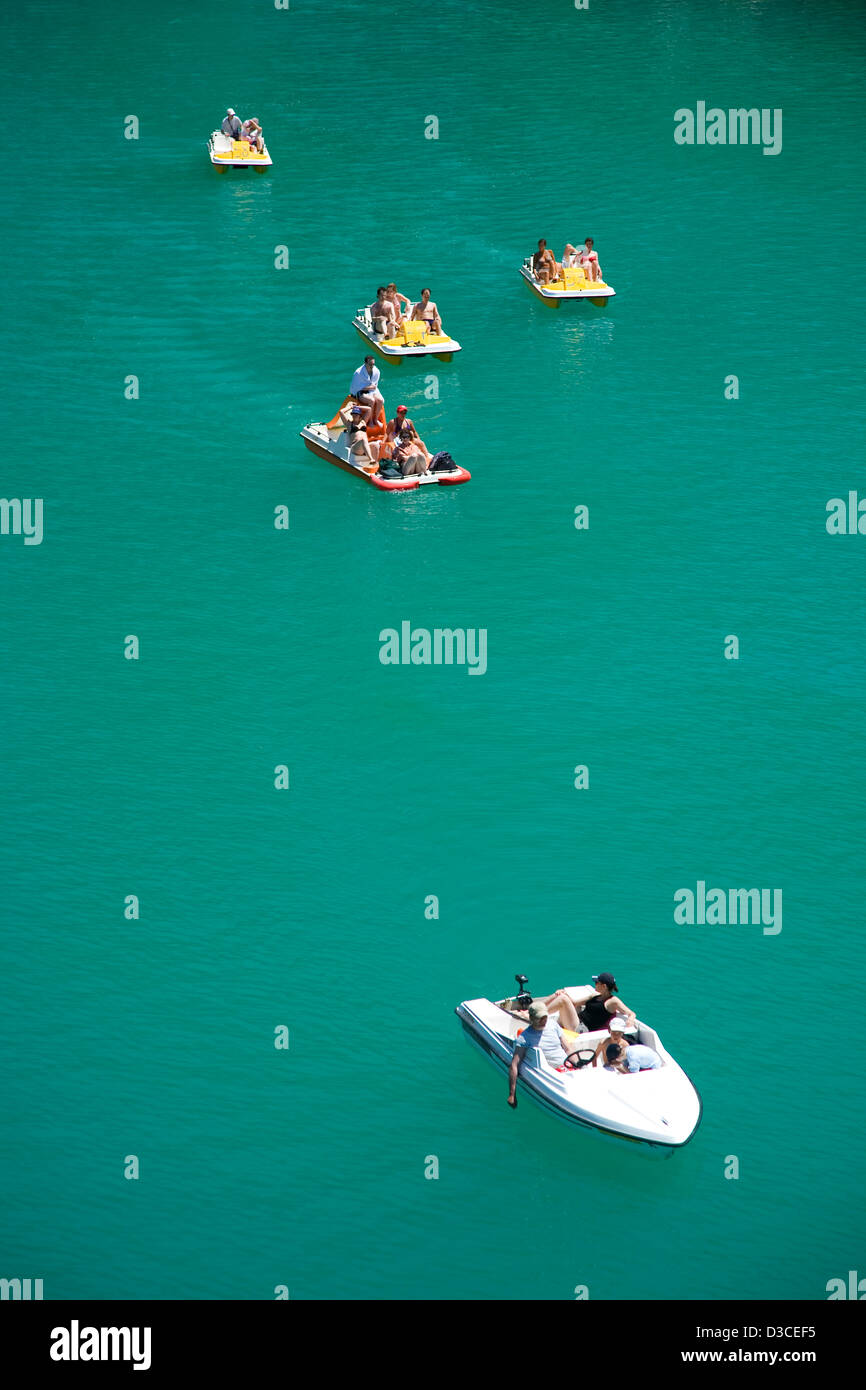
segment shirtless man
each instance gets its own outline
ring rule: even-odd
[[[554,256],[548,247],[545,239],[539,239],[537,252],[532,255],[532,267],[538,281],[542,284],[546,284],[557,277],[559,269]]]
[[[411,315],[412,320],[426,323],[428,327],[428,333],[442,334],[441,320],[436,303],[430,300],[430,288],[423,288],[421,294],[421,300],[415,305]]]
[[[396,330],[399,320],[399,315],[393,300],[388,297],[385,288],[380,286],[377,290],[377,300],[371,307],[371,318],[374,332],[388,338]]]

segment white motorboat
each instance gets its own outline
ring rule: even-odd
[[[564,1069],[555,1069],[538,1048],[528,1048],[518,1074],[517,1095],[526,1094],[548,1112],[573,1125],[595,1131],[607,1137],[660,1150],[680,1149],[691,1139],[701,1120],[701,1099],[692,1081],[663,1045],[655,1030],[639,1020],[636,1029],[625,1033],[625,1040],[652,1048],[662,1062],[656,1069],[625,1074],[591,1062],[599,1042],[609,1036],[606,1030],[565,1035],[574,1048]],[[492,1002],[484,997],[461,1002],[455,1010],[467,1036],[505,1076],[509,1071],[516,1037],[529,1026],[525,1012],[532,998],[525,990],[525,977],[517,976],[521,991],[515,999]],[[592,985],[566,991],[577,1006],[596,993]]]

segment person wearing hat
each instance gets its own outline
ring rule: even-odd
[[[547,1005],[541,1000],[536,1000],[528,1008],[530,1026],[517,1037],[509,1070],[509,1085],[508,1104],[513,1108],[517,1107],[516,1086],[519,1068],[529,1048],[540,1048],[545,1058],[552,1067],[562,1067],[568,1054],[563,1042],[561,1026],[549,1015]]]
[[[369,441],[366,430],[366,419],[363,408],[355,403],[341,408],[339,415],[345,429],[345,442],[348,452],[349,461],[369,472],[377,471],[379,452],[379,443]]]
[[[235,140],[241,139],[243,128],[240,120],[232,108],[228,108],[226,115],[222,123],[221,128],[222,133]]]
[[[607,971],[591,977],[597,992],[586,1003],[575,1006],[567,991],[562,989],[547,997],[545,1001],[551,1009],[557,1011],[563,1024],[574,1031],[596,1031],[609,1028],[613,1017],[619,1015],[626,1019],[632,1028],[636,1025],[635,1012],[614,996],[619,991],[614,976]]]
[[[259,153],[263,153],[264,149],[263,132],[260,124],[256,118],[250,118],[242,123],[242,138],[246,139]]]
[[[626,1073],[633,1073],[643,1070],[655,1069],[661,1066],[661,1060],[655,1050],[645,1045],[628,1043],[625,1034],[628,1027],[623,1019],[613,1019],[610,1028],[610,1035],[599,1042],[591,1064],[594,1068],[601,1057],[606,1068]]]
[[[394,303],[387,295],[385,287],[381,286],[377,288],[377,299],[370,308],[371,319],[373,331],[383,337],[388,338],[396,332],[399,322],[399,315]]]
[[[432,456],[418,433],[413,421],[407,415],[407,407],[401,404],[397,408],[395,418],[387,423],[385,439],[386,445],[390,445],[392,452],[404,441],[404,437],[408,435],[408,442],[414,446],[415,452],[422,456],[425,466],[421,471],[425,471],[431,460]]]

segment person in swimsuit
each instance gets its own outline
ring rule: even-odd
[[[396,289],[394,282],[391,282],[386,288],[386,295],[393,302],[396,326],[399,327],[412,305],[412,301]],[[404,309],[400,309],[400,300],[404,304]]]
[[[551,280],[555,279],[559,271],[559,267],[556,262],[553,254],[548,247],[545,239],[539,239],[537,252],[532,255],[532,268],[539,283],[546,284]]]
[[[242,131],[242,138],[247,140],[259,153],[263,153],[264,145],[262,129],[257,118],[251,118],[243,122]]]
[[[441,320],[436,303],[430,300],[431,290],[423,287],[421,300],[414,306],[411,316],[412,320],[427,323],[428,332],[439,335],[442,331]]]
[[[242,138],[243,127],[233,108],[228,108],[226,116],[221,125],[221,132],[233,140],[238,140]]]
[[[385,287],[379,286],[377,290],[377,298],[370,311],[374,332],[386,338],[391,336],[396,331],[399,316],[394,303],[387,295]]]
[[[403,476],[422,474],[427,471],[427,460],[419,450],[410,430],[404,426],[396,442],[391,454],[392,461],[398,466]]]
[[[587,238],[583,247],[579,249],[580,263],[583,267],[589,280],[598,281],[603,279],[597,255],[593,249],[593,238]]]
[[[344,407],[340,412],[340,418],[345,428],[346,436],[345,441],[348,451],[349,461],[369,472],[375,472],[379,453],[379,444],[368,440],[362,406],[355,405],[350,407]]]
[[[572,244],[566,244],[562,258],[562,265],[563,269],[576,268],[579,266],[580,262],[576,249]]]
[[[611,1020],[619,1016],[626,1020],[629,1027],[637,1026],[634,1011],[613,996],[618,992],[616,982],[612,974],[606,972],[591,978],[596,987],[596,994],[583,1004],[575,1005],[565,989],[561,989],[544,999],[549,1008],[557,1013],[562,1026],[578,1032],[591,1032],[610,1028]]]

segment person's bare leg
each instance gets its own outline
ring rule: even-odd
[[[574,1005],[568,996],[562,992],[558,992],[543,1000],[551,1013],[557,1013],[560,1026],[575,1032],[579,1032],[579,1019]]]

